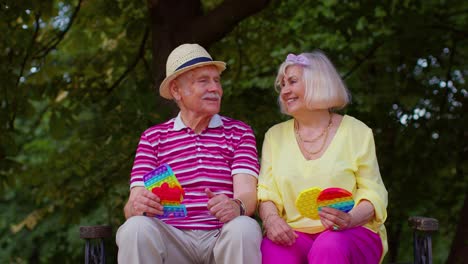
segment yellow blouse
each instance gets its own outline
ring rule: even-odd
[[[362,122],[345,114],[332,141],[321,157],[314,160],[306,160],[299,148],[294,135],[294,119],[289,120],[276,125],[269,129],[265,135],[262,152],[261,167],[258,186],[258,201],[272,201],[276,206],[279,213],[294,230],[306,233],[317,233],[325,230],[320,221],[301,216],[295,205],[296,199],[300,192],[311,187],[318,187],[322,189],[333,187],[344,188],[352,193],[356,204],[364,199],[370,201],[375,209],[375,218],[364,226],[379,234],[382,240],[385,255],[388,247],[385,228],[383,224],[387,216],[387,191],[380,176],[372,130]]]

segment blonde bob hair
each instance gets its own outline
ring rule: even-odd
[[[307,109],[323,109],[336,110],[344,108],[351,100],[351,96],[341,78],[332,63],[323,52],[319,50],[316,50],[310,53],[303,53],[297,56],[302,58],[298,61],[290,60],[290,56],[297,57],[294,55],[290,54],[286,60],[280,65],[275,82],[275,88],[279,93],[281,90],[283,81],[287,68],[292,65],[297,65],[302,67],[303,71],[302,77],[305,84],[305,99]],[[282,113],[286,113],[285,110],[284,103],[279,95],[278,99]]]

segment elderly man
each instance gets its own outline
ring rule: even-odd
[[[259,169],[255,139],[252,129],[243,122],[219,115],[222,93],[220,74],[225,68],[225,62],[213,61],[209,53],[198,44],[183,44],[172,51],[168,58],[166,68],[166,77],[160,87],[160,95],[165,98],[175,100],[180,110],[179,115],[166,122],[153,126],[142,133],[136,153],[130,181],[130,196],[124,210],[127,221],[118,229],[116,241],[119,248],[118,263],[261,263],[260,247],[262,236],[258,223],[250,217],[256,209],[256,188]],[[187,217],[157,217],[163,215],[163,207],[158,196],[144,188],[143,176],[162,164],[169,164],[185,192],[182,204],[186,206]]]

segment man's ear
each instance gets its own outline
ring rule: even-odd
[[[179,87],[175,79],[169,83],[169,90],[173,98],[177,101],[179,101],[181,97],[179,90]]]

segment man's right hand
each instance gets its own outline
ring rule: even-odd
[[[154,217],[154,216],[163,214],[163,207],[160,203],[160,198],[156,195],[149,191],[144,187],[139,186],[131,188],[129,199],[124,209],[126,219],[130,217],[138,215],[144,215]]]

